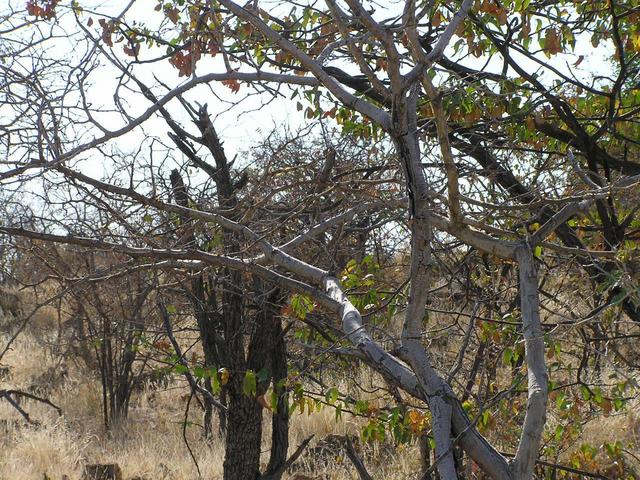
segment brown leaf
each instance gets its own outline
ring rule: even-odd
[[[270,410],[271,410],[271,406],[265,395],[264,394],[259,396],[256,399],[259,404],[264,408]]]
[[[138,53],[140,48],[140,44],[138,43],[134,43],[133,45],[129,46],[124,46],[123,49],[124,53],[129,56],[136,57]]]
[[[165,8],[165,15],[172,23],[177,24],[179,19],[179,12],[177,8]]]
[[[437,27],[441,24],[443,19],[442,15],[438,10],[432,18],[431,22],[432,26]]]
[[[544,49],[549,55],[553,55],[561,52],[562,50],[558,33],[554,28],[548,28],[545,37],[545,44]]]
[[[104,19],[100,18],[102,19],[99,19],[99,23],[102,27],[102,31],[101,38],[105,44],[111,47],[113,47],[113,42],[111,38],[112,31],[112,27],[111,24]]]
[[[233,91],[233,93],[237,93],[238,92],[240,88],[240,84],[237,79],[226,79],[228,80],[223,80],[222,83]]]
[[[500,25],[504,25],[508,22],[507,10],[501,7],[497,9],[496,13],[496,17],[498,20]]]

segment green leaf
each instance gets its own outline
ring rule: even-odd
[[[503,353],[503,363],[506,365],[510,365],[513,357],[513,350],[510,348],[506,348]]]
[[[337,406],[336,404],[335,417],[336,422],[341,419],[342,409],[342,404],[338,404]]]
[[[582,398],[585,401],[589,401],[591,397],[591,392],[589,388],[585,385],[581,385],[580,389]]]
[[[218,376],[217,370],[214,368],[212,369],[211,370],[211,376],[212,392],[215,396],[216,395],[220,392],[221,388],[220,380]]]
[[[326,391],[325,398],[328,404],[334,404],[337,400],[338,396],[338,392],[337,388],[333,387]]]
[[[272,390],[269,397],[270,405],[273,412],[276,412],[277,410],[279,397],[278,393],[274,390]]]
[[[480,417],[480,422],[483,426],[487,426],[489,421],[491,417],[491,412],[490,414],[489,410],[484,410],[486,411],[483,411]]]
[[[621,398],[614,398],[613,403],[614,407],[616,411],[620,411],[623,408],[624,404],[624,400]]]
[[[243,382],[243,393],[248,396],[252,396],[256,395],[257,381],[256,373],[251,370],[247,370]]]
[[[293,312],[297,317],[301,319],[305,319],[307,314],[312,312],[314,308],[314,304],[310,297],[300,294],[296,294],[291,297],[291,308]]]
[[[597,404],[598,404],[602,403],[603,399],[602,391],[599,386],[594,389],[594,399]]]
[[[363,400],[357,400],[354,407],[356,414],[363,414],[368,413],[369,409],[369,404],[367,401]]]

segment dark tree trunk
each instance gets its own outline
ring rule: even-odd
[[[243,385],[247,367],[243,326],[243,306],[241,286],[243,278],[237,273],[226,270],[222,297],[223,313],[224,337],[227,343],[227,355],[225,360],[230,373],[230,379],[227,385],[228,407],[226,418],[226,434],[224,468],[224,480],[251,480],[259,477],[259,471],[262,429],[262,411],[254,396],[246,395],[243,391]]]
[[[205,368],[219,368],[222,364],[222,358],[226,357],[222,342],[216,342],[217,331],[220,327],[220,321],[217,317],[217,306],[215,290],[211,284],[208,293],[205,287],[204,273],[191,281],[191,299],[198,325],[200,340],[203,349]],[[172,170],[170,177],[175,202],[184,207],[189,207],[189,197],[184,181],[177,170]],[[213,406],[209,398],[204,397],[204,412],[203,421],[205,438],[211,438],[212,433]],[[193,248],[197,242],[194,232],[189,229],[190,218],[183,216],[180,221],[182,229],[186,231],[182,235],[187,247]],[[220,412],[220,427],[223,432],[225,423],[224,412]],[[204,387],[211,391],[211,384],[209,380]]]
[[[280,292],[256,279],[253,283],[253,292],[245,278],[237,272],[223,269],[215,274],[220,284],[206,286],[202,276],[192,282],[193,301],[206,363],[226,367],[230,374],[229,383],[223,387],[222,397],[226,397],[227,412],[225,417],[221,417],[221,426],[226,424],[226,438],[223,480],[248,480],[260,478],[260,463],[263,407],[256,397],[264,394],[273,377],[276,391],[281,395],[273,420],[273,448],[268,470],[275,473],[277,479],[281,476],[288,449],[288,406],[286,389],[277,383],[287,376],[286,352],[278,314],[282,299]],[[197,125],[202,135],[197,141],[209,150],[215,161],[215,167],[200,158],[180,130],[175,129],[171,137],[182,152],[215,182],[219,207],[231,210],[237,205],[236,191],[243,183],[233,181],[229,163],[205,107],[198,112]],[[176,204],[189,206],[188,192],[179,172],[174,170],[170,176]],[[197,237],[188,218],[181,218],[180,238],[188,244],[196,245]],[[259,380],[255,392],[244,392],[243,385],[248,370],[268,373]],[[242,250],[241,240],[235,232],[223,231],[223,242],[227,250],[235,252]],[[210,432],[211,409],[205,404],[205,432]],[[252,316],[248,307],[252,303],[257,303],[258,313]]]
[[[248,396],[243,393],[243,386],[244,374],[233,374],[229,384],[229,397],[227,419],[227,429],[224,465],[224,480],[251,480],[259,478],[260,474],[259,470],[262,432],[262,407],[256,400],[254,396]]]
[[[272,431],[270,460],[264,475],[273,480],[279,480],[283,474],[289,445],[289,423],[288,392],[285,385],[288,371],[287,366],[286,347],[280,319],[274,317],[274,340],[271,360],[274,390],[278,397],[277,407],[272,416]]]

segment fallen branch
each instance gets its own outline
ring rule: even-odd
[[[314,437],[316,435],[312,435],[301,443],[290,457],[286,461],[277,471],[270,475],[264,476],[260,476],[260,480],[273,480],[280,479],[283,473],[293,465],[297,460],[303,452],[309,443]]]
[[[346,453],[352,463],[356,469],[361,480],[373,480],[373,478],[368,472],[362,460],[358,455],[349,436],[345,434],[346,448]]]
[[[49,400],[30,393],[18,390],[0,390],[0,398],[6,399],[21,415],[29,424],[35,425],[39,425],[39,422],[32,420],[29,415],[18,403],[15,399],[11,397],[13,395],[28,398],[43,403],[55,409],[57,413],[61,416],[62,412],[61,408],[56,405]]]

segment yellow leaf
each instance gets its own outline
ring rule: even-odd
[[[222,385],[226,385],[228,383],[229,379],[229,371],[225,368],[223,367],[218,370],[218,374],[220,375],[220,382]]]

